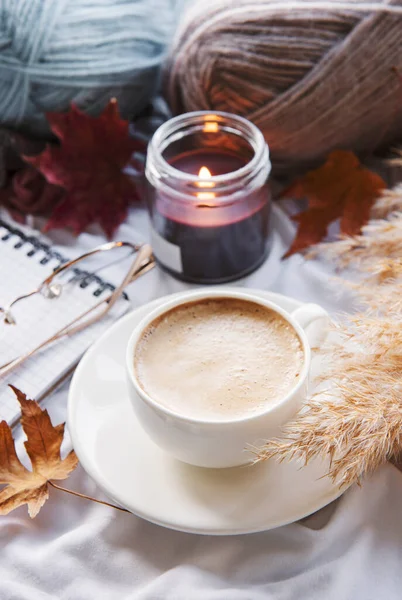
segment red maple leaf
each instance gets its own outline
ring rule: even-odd
[[[90,224],[97,221],[109,237],[126,217],[129,204],[139,198],[133,181],[123,170],[132,157],[133,152],[145,150],[143,143],[129,136],[129,123],[120,118],[116,99],[112,99],[98,118],[88,116],[73,105],[68,113],[48,113],[47,118],[52,130],[60,141],[59,145],[48,145],[42,153],[36,156],[24,156],[25,160],[37,168],[51,184],[64,188],[65,192],[61,202],[54,208],[44,230],[62,227],[69,227],[78,235]]]
[[[360,233],[362,227],[369,220],[371,207],[386,185],[381,177],[363,166],[353,152],[341,150],[336,150],[330,153],[325,163],[320,167],[307,173],[293,184],[281,194],[296,199],[308,198],[308,209],[292,217],[298,224],[297,233],[290,248],[284,256],[284,258],[303,251],[312,245],[321,242],[326,236],[330,223],[339,218],[341,233],[345,235],[355,235]]]

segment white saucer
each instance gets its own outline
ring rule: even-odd
[[[159,299],[138,309],[121,319],[97,341],[82,359],[74,375],[69,393],[68,422],[74,448],[83,467],[109,497],[138,516],[160,525],[187,532],[218,535],[241,534],[263,531],[295,521],[316,511],[338,497],[341,492],[326,475],[329,465],[315,460],[302,469],[300,464],[271,461],[255,466],[213,470],[189,466],[170,457],[152,442],[141,428],[132,410],[126,389],[124,366],[125,348],[132,330],[142,317],[164,300]],[[302,304],[282,295],[255,290],[258,295],[272,300],[290,312]]]

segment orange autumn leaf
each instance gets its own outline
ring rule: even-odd
[[[27,438],[24,444],[32,465],[32,470],[26,469],[20,461],[16,452],[11,430],[6,421],[0,421],[0,484],[7,484],[0,491],[0,515],[4,515],[24,504],[28,505],[29,515],[34,518],[48,498],[48,481],[53,480],[62,480],[68,477],[78,464],[78,460],[73,450],[62,460],[60,450],[64,435],[65,424],[53,426],[47,411],[41,409],[36,401],[27,399],[25,394],[13,386],[10,386],[16,395],[21,407],[21,424]]]
[[[381,177],[363,166],[353,152],[341,150],[331,152],[324,165],[317,169],[310,171],[285,190],[282,195],[296,199],[308,198],[308,208],[292,218],[298,223],[298,230],[292,244],[285,257],[302,251],[314,244],[321,242],[326,236],[330,223],[339,218],[341,233],[347,235],[356,235],[360,233],[362,226],[366,224],[369,218],[372,205],[386,185]]]

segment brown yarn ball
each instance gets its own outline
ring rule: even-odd
[[[330,150],[337,148],[351,149],[363,156],[402,137],[402,0],[390,4],[374,3],[300,0],[192,0],[176,34],[165,69],[165,87],[168,100],[174,113],[197,110],[221,110],[246,116],[261,129],[269,145],[276,172],[302,169],[323,160]]]

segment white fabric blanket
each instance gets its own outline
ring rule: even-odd
[[[267,600],[355,600],[400,599],[402,591],[402,474],[394,467],[386,465],[361,487],[354,486],[337,502],[301,522],[264,533],[242,536],[213,538],[170,531],[143,521],[137,517],[52,490],[50,499],[36,519],[30,520],[24,507],[0,519],[0,600]],[[298,256],[281,263],[280,258],[292,239],[294,229],[287,217],[276,208],[273,219],[273,247],[266,263],[257,271],[236,285],[273,290],[302,300],[320,303],[331,312],[350,309],[350,298],[330,287],[328,267],[319,263],[308,263]],[[131,286],[129,293],[134,307],[160,296],[189,287],[156,269]],[[95,230],[74,240],[67,234],[59,232],[52,237],[67,255],[77,254],[104,240]],[[121,227],[115,238],[133,240],[147,239],[148,226],[145,210],[133,210],[128,221]],[[80,467],[66,483],[70,488],[100,498],[104,496]],[[65,419],[68,384],[46,402],[55,424]]]

